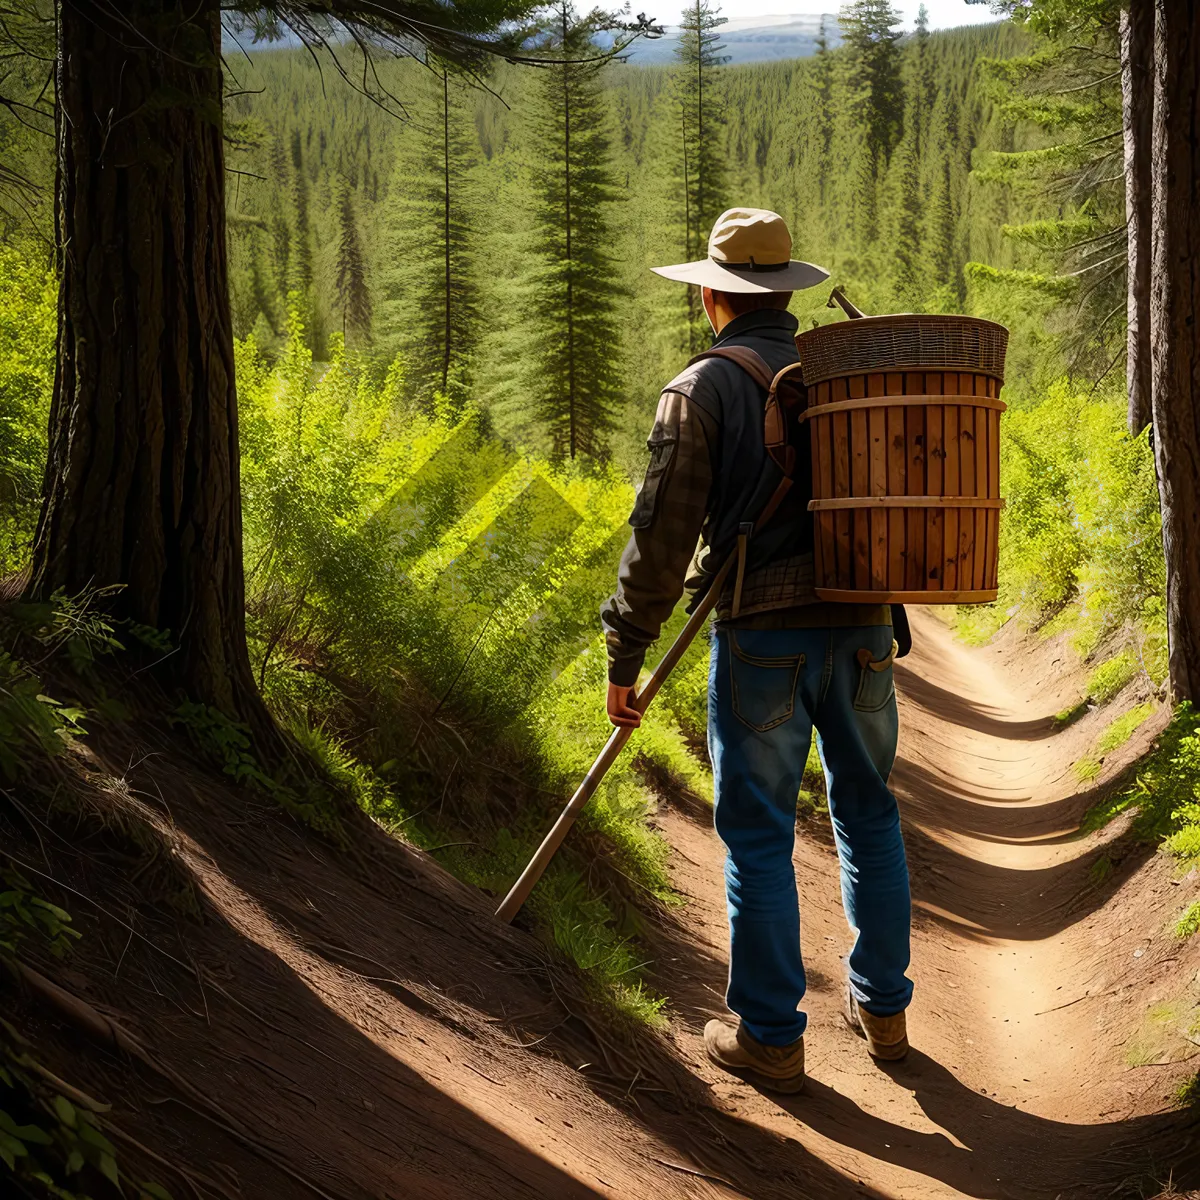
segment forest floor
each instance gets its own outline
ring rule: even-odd
[[[1081,815],[1147,745],[1162,722],[1148,723],[1084,789],[1071,769],[1107,718],[1099,711],[1056,733],[1052,713],[1078,699],[1080,683],[1057,644],[1005,635],[988,649],[966,649],[932,615],[915,615],[916,651],[898,671],[903,735],[894,781],[905,815],[917,911],[910,1060],[883,1072],[837,1018],[847,940],[829,831],[811,819],[796,849],[810,980],[809,1090],[784,1104],[706,1065],[699,1037],[705,1018],[723,1012],[725,936],[720,853],[706,804],[676,795],[659,813],[685,906],[660,914],[649,933],[659,986],[671,999],[668,1030],[616,1029],[573,972],[551,961],[530,934],[495,923],[490,900],[365,821],[353,824],[349,851],[322,844],[260,799],[196,764],[170,731],[126,724],[99,731],[74,751],[63,783],[108,817],[94,836],[69,836],[30,805],[5,851],[72,912],[84,936],[68,961],[34,964],[77,1000],[30,990],[5,997],[48,1068],[114,1107],[106,1124],[178,1197],[466,1200],[484,1197],[794,1200],[801,1197],[1091,1197],[1147,1194],[1200,1143],[1194,1114],[1168,1110],[1192,1051],[1162,1014],[1200,1003],[1197,952],[1166,932],[1184,897],[1166,860],[1131,846],[1120,820],[1086,839],[1075,834]],[[116,829],[156,851],[138,868],[112,852]],[[127,1033],[124,1051],[95,1038],[107,1021]],[[179,896],[191,894],[202,919],[178,915]],[[147,1148],[176,1167],[154,1167]]]

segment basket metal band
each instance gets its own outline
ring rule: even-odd
[[[1005,402],[994,398],[966,395],[940,395],[888,395],[861,397],[821,404],[811,405],[797,419],[802,421],[845,411],[902,406],[950,406],[984,408],[1002,412],[1008,407]]]
[[[819,511],[870,508],[948,508],[1001,509],[1006,505],[1002,498],[990,497],[948,496],[929,496],[911,495],[901,496],[881,495],[860,497],[842,497],[811,500],[808,505],[809,511]]]

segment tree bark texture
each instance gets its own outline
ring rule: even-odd
[[[1124,161],[1128,242],[1127,374],[1129,428],[1132,435],[1137,436],[1152,420],[1150,317],[1151,266],[1151,169],[1152,165],[1154,0],[1128,0],[1120,15],[1120,32],[1123,104]]]
[[[1153,214],[1153,281],[1151,297],[1154,441],[1163,523],[1163,541],[1167,574],[1167,608],[1171,690],[1176,701],[1200,698],[1200,556],[1192,539],[1200,527],[1200,224],[1200,25],[1194,19],[1191,0],[1155,0],[1152,204]]]
[[[59,7],[58,237],[61,270],[57,372],[51,413],[49,458],[29,588],[32,598],[120,584],[113,613],[171,633],[179,649],[160,664],[165,682],[256,724],[265,714],[253,684],[246,648],[236,395],[227,272],[219,0],[63,0]]]

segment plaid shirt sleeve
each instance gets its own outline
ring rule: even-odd
[[[623,686],[635,685],[646,654],[683,593],[685,581],[707,515],[714,474],[713,457],[717,431],[713,419],[679,392],[665,391],[660,401],[655,424],[647,445],[652,457],[629,523],[633,531],[620,562],[617,591],[601,608],[601,619],[606,631],[610,682]]]

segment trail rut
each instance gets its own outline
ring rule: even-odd
[[[673,850],[674,878],[690,901],[661,944],[663,986],[674,994],[682,1012],[673,1034],[680,1051],[712,1085],[715,1101],[741,1119],[791,1138],[846,1175],[849,1196],[860,1183],[896,1199],[1104,1196],[1187,1142],[1178,1115],[1153,1112],[1179,1067],[1130,1068],[1120,1052],[1145,1005],[1188,983],[1185,965],[1163,935],[1162,903],[1172,888],[1165,864],[1149,863],[1128,874],[1121,892],[1095,886],[1102,840],[1078,835],[1079,819],[1092,800],[1070,769],[1091,731],[1056,733],[1052,715],[1072,689],[1042,651],[1014,663],[1014,645],[998,651],[965,648],[931,613],[914,613],[915,650],[896,670],[902,722],[900,753],[891,781],[902,808],[916,907],[910,1028],[914,1049],[907,1062],[885,1071],[873,1065],[839,1016],[849,935],[841,908],[833,841],[813,820],[802,826],[795,853],[809,991],[808,1091],[786,1104],[720,1072],[705,1062],[700,1035],[705,1018],[721,1014],[727,948],[720,847],[704,805],[675,804],[662,817]]]

